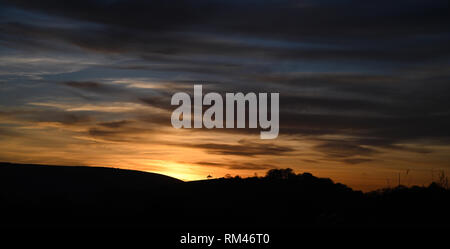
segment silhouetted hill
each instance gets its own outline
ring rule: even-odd
[[[336,183],[326,178],[318,178],[308,173],[294,174],[291,169],[270,170],[265,177],[240,178],[238,177],[186,182],[162,175],[129,170],[94,167],[74,167],[31,165],[0,163],[0,212],[5,215],[0,222],[0,226],[83,226],[131,226],[159,228],[163,227],[174,228],[212,227],[223,228],[231,227],[286,228],[352,226],[449,226],[450,191],[435,184],[425,187],[400,187],[368,193],[353,190],[342,184]]]
[[[98,167],[74,166],[54,166],[40,165],[22,164],[0,163],[0,183],[2,187],[7,187],[20,189],[22,187],[28,186],[36,190],[43,190],[43,191],[59,189],[61,191],[73,191],[77,192],[81,191],[85,192],[98,191],[108,188],[131,189],[139,189],[151,186],[153,187],[171,184],[181,183],[183,181],[171,177],[159,174],[132,170],[127,170],[114,168]]]
[[[96,219],[110,216],[115,218],[117,212],[128,211],[132,209],[140,209],[139,204],[135,202],[141,199],[154,198],[168,192],[166,190],[184,182],[180,180],[159,174],[130,170],[100,167],[66,166],[55,166],[20,164],[0,163],[0,200],[2,204],[2,209],[9,212],[9,224],[52,224],[56,223],[67,224],[88,222],[96,223]]]
[[[156,191],[173,184],[181,183],[182,181],[164,175],[131,170],[99,167],[63,166],[30,165],[20,164],[0,163],[0,190],[3,196],[9,196],[8,201],[27,202],[39,205],[51,202],[55,205],[59,205],[62,202],[87,203],[98,204],[98,198],[108,194],[115,193],[119,195],[123,192]]]

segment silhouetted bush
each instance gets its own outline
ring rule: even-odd
[[[291,168],[287,168],[285,169],[272,169],[268,171],[265,177],[268,179],[276,180],[281,180],[285,179],[294,178],[296,175]]]

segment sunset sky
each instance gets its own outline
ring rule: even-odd
[[[0,1],[0,160],[5,162],[118,167],[161,173],[184,180],[205,179],[208,174],[219,178],[227,174],[244,176],[263,175],[268,169],[291,167],[298,173],[307,172],[343,183],[355,189],[368,190],[397,185],[399,176],[403,185],[429,184],[443,170],[450,173],[450,14],[448,1],[351,1],[284,1],[203,1],[127,1],[113,0],[81,1]],[[261,141],[258,129],[176,129],[171,126],[170,115],[176,107],[170,105],[171,96],[180,90],[192,94],[194,84],[203,84],[203,92],[269,92],[280,92],[280,132],[277,139]]]

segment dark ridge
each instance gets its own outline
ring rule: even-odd
[[[182,229],[211,227],[216,228],[269,228],[274,229],[324,227],[450,227],[450,191],[446,185],[434,183],[427,187],[398,187],[367,193],[357,192],[342,184],[336,183],[327,178],[318,178],[309,173],[296,174],[290,169],[273,169],[268,171],[266,177],[252,177],[248,178],[232,177],[189,182],[185,182],[163,175],[130,170],[96,167],[54,166],[0,163],[0,212],[4,215],[0,222],[0,227],[120,227],[175,228]]]
[[[30,204],[38,206],[50,204],[57,206],[62,203],[86,206],[91,205],[94,207],[102,204],[102,198],[107,196],[109,198],[115,195],[120,198],[122,193],[127,193],[154,192],[158,192],[170,186],[175,186],[183,181],[174,178],[159,174],[113,168],[99,167],[75,166],[56,166],[24,164],[0,163],[0,191],[7,201],[11,201],[17,203]]]
[[[105,167],[79,166],[37,165],[39,164],[20,164],[0,162],[1,184],[8,183],[10,187],[14,185],[33,184],[33,187],[48,187],[54,184],[58,188],[74,188],[77,190],[87,190],[91,191],[95,188],[115,187],[126,188],[139,188],[150,185],[163,185],[181,183],[182,181],[175,178],[160,174],[140,171]]]

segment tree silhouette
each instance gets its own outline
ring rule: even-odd
[[[272,180],[281,179],[287,179],[295,177],[296,175],[291,168],[288,168],[284,169],[272,169],[267,172],[266,177],[268,179],[274,179]]]

